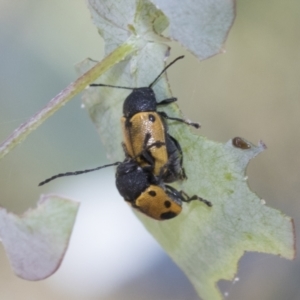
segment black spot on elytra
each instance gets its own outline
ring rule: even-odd
[[[164,203],[164,205],[166,208],[170,208],[171,204],[172,203],[168,200],[167,199]]]
[[[177,216],[177,214],[173,212],[169,211],[169,212],[162,213],[160,216],[160,219],[165,220],[173,218]]]
[[[150,196],[155,197],[156,196],[156,192],[154,191],[149,191],[148,193]]]

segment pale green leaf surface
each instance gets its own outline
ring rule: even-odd
[[[235,0],[215,0],[211,1],[201,0],[197,1],[189,0],[184,1],[176,0],[153,0],[149,1],[141,0],[112,1],[108,0],[88,0],[88,5],[94,22],[105,41],[106,55],[113,50],[119,45],[126,41],[129,37],[136,39],[139,43],[153,41],[157,42],[165,40],[161,33],[169,26],[169,34],[168,39],[178,41],[185,47],[200,59],[205,59],[223,51],[223,45],[234,20],[235,16]]]
[[[168,17],[170,25],[170,30],[169,37],[174,40],[176,40],[202,60],[219,53],[223,50],[223,45],[234,20],[235,16],[235,0],[196,0],[198,1],[190,0],[181,1],[179,0],[150,0],[162,10],[164,14]]]
[[[105,53],[108,54],[131,37],[137,43],[142,47],[147,42],[161,39],[160,34],[168,26],[168,21],[161,11],[156,9],[154,5],[147,1],[141,0],[111,1],[109,0],[88,0],[87,2],[91,13],[92,19],[105,41]]]
[[[215,285],[221,279],[232,279],[237,270],[237,262],[245,251],[256,251],[280,255],[290,259],[294,257],[294,236],[292,220],[277,210],[267,207],[262,200],[249,190],[245,173],[246,167],[250,160],[264,149],[263,142],[256,146],[249,143],[250,149],[244,149],[233,146],[231,141],[224,145],[193,134],[187,126],[174,122],[169,122],[169,131],[180,143],[183,149],[184,157],[184,165],[189,179],[176,187],[186,191],[190,195],[196,194],[212,202],[214,207],[210,208],[199,202],[184,204],[183,212],[173,220],[158,222],[136,212],[141,221],[189,278],[200,296],[205,300],[217,300],[223,298]],[[123,101],[130,91],[101,87],[90,87],[84,94],[84,102],[112,161],[123,160],[124,156],[120,145],[122,140],[120,122]],[[140,48],[129,59],[116,65],[97,81],[103,83],[135,87],[147,86],[153,80],[163,67],[163,62],[168,53],[168,47],[157,40],[157,43],[141,40],[137,34],[131,41]],[[158,102],[171,96],[170,89],[164,77],[154,87]],[[178,107],[174,104],[162,109],[172,116],[181,116]],[[94,62],[86,61],[77,67],[82,73],[92,66]],[[134,14],[136,20],[140,20],[139,13],[146,17],[156,15],[138,10]],[[212,23],[205,26],[208,35],[210,26],[212,26],[211,34],[217,34]],[[113,26],[110,26],[110,38],[113,38]],[[137,24],[130,23],[131,28],[138,28]],[[205,2],[201,10],[205,11],[205,3]],[[197,29],[201,38],[201,29]],[[148,20],[145,24],[152,24]],[[172,68],[181,68],[177,65]],[[180,100],[179,105],[183,104]],[[176,64],[185,62],[181,61]]]
[[[4,208],[0,208],[0,237],[11,265],[15,274],[24,279],[29,280],[41,280],[53,274],[59,267],[67,249],[79,206],[79,203],[53,195],[42,195],[36,208],[29,210],[20,216],[12,213],[8,213]]]

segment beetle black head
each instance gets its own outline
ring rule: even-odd
[[[116,185],[118,190],[121,195],[125,200],[130,202],[134,202],[138,197],[150,184],[150,173],[146,171],[138,165],[136,161],[132,159],[126,159],[124,162],[118,165],[116,173]]]
[[[135,114],[141,112],[145,112],[156,111],[157,103],[155,95],[153,89],[150,87],[144,87],[140,88],[137,88],[132,91],[125,100],[123,106],[123,114],[125,118],[130,118]]]

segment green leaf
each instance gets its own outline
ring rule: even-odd
[[[43,195],[40,199],[37,208],[29,210],[20,216],[8,212],[4,209],[0,207],[0,236],[11,265],[16,275],[27,280],[41,280],[53,274],[59,267],[66,251],[79,207],[79,203],[53,195]]]
[[[135,43],[140,45],[141,49],[147,42],[164,42],[172,40],[177,40],[185,47],[200,59],[204,59],[224,51],[223,45],[234,20],[235,16],[235,0],[214,0],[210,1],[202,0],[195,1],[191,0],[182,1],[176,0],[150,0],[152,1],[140,0],[113,1],[105,0],[88,0],[88,6],[91,12],[92,18],[105,42],[106,55],[127,40],[129,36],[135,39]],[[169,24],[169,35],[164,38],[162,34]]]
[[[134,41],[133,43],[142,47],[149,42],[162,40],[161,33],[168,26],[168,21],[164,14],[148,1],[140,0],[113,1],[105,0],[101,1],[97,0],[88,0],[88,6],[91,12],[92,18],[94,23],[97,27],[101,35],[105,41],[105,52],[108,54],[130,38]]]
[[[249,143],[250,149],[235,148],[230,140],[226,145],[210,141],[202,137],[197,137],[189,132],[186,128],[182,128],[182,133],[177,137],[184,147],[185,168],[188,175],[188,181],[181,187],[191,195],[196,194],[211,201],[214,205],[211,209],[202,204],[195,202],[185,206],[182,215],[169,222],[154,222],[143,216],[139,216],[146,227],[153,235],[172,258],[181,268],[193,284],[199,295],[204,299],[222,299],[221,295],[216,288],[216,283],[221,279],[232,280],[236,274],[238,261],[245,251],[255,251],[283,256],[290,259],[294,258],[294,234],[291,219],[280,212],[266,206],[264,202],[253,193],[249,189],[245,175],[245,168],[250,159],[259,153],[265,148],[261,142],[257,147]]]
[[[223,44],[231,27],[235,17],[235,1],[233,0],[226,1],[222,0],[212,0],[214,1],[200,0],[195,1],[193,0],[177,1],[171,0],[151,0],[151,2],[161,9],[168,18],[170,23],[169,36],[171,39],[176,40],[200,59],[205,59],[223,51]]]
[[[245,173],[247,165],[251,159],[265,148],[263,142],[256,146],[242,139],[234,139],[225,144],[214,142],[192,133],[187,126],[169,121],[170,132],[181,144],[184,155],[184,165],[189,180],[175,185],[191,195],[196,194],[212,202],[214,207],[210,208],[199,202],[193,202],[185,205],[182,213],[173,220],[158,222],[136,212],[139,219],[186,274],[203,300],[217,300],[223,299],[215,284],[222,279],[232,279],[236,273],[238,261],[245,251],[256,251],[280,255],[290,259],[294,258],[294,234],[292,220],[277,210],[267,207],[263,201],[249,190]],[[135,87],[147,86],[156,77],[163,67],[163,63],[168,53],[168,46],[162,43],[153,26],[149,26],[148,31],[143,28],[144,36],[139,33],[139,21],[145,19],[145,24],[155,24],[157,15],[162,20],[160,12],[155,13],[156,8],[146,1],[138,1],[136,7],[132,1],[115,2],[105,9],[100,2],[89,0],[93,18],[103,36],[107,41],[108,52],[126,39],[126,33],[122,36],[118,32],[129,28],[136,35],[130,39],[139,49],[132,55],[131,60],[123,61],[115,66],[104,75],[99,78],[99,82],[108,84]],[[88,89],[84,95],[84,102],[112,161],[125,158],[120,145],[122,138],[120,124],[123,101],[128,94],[126,91],[102,87]],[[195,24],[196,16],[200,9],[204,14],[205,20],[211,20],[203,26],[186,26],[187,34],[194,38],[209,37],[218,47],[196,42],[189,48],[203,59],[222,48],[220,28],[229,28],[231,24],[228,17],[222,17],[220,9],[220,1],[200,1],[193,4],[199,8],[193,7],[186,16],[185,22]],[[172,1],[172,12],[166,9],[169,19],[171,31],[175,37],[175,31],[183,32],[180,23],[176,23],[174,16],[180,12],[180,7],[186,2]],[[154,87],[158,101],[168,98],[172,95],[164,76]],[[122,27],[113,25],[125,6],[136,11],[125,14],[121,19],[126,26]],[[177,105],[170,105],[164,109],[170,116],[182,117]],[[86,61],[78,67],[82,72],[92,66],[93,61]],[[99,16],[99,12],[106,12],[106,16]],[[182,42],[185,46],[189,47],[189,41]],[[173,68],[180,68],[180,61]],[[103,6],[110,2],[101,1]],[[230,9],[224,12],[229,16]],[[113,39],[115,29],[117,38]],[[146,35],[153,39],[144,39]],[[159,8],[165,8],[162,3]],[[151,22],[145,16],[152,18]],[[188,11],[183,8],[182,13]],[[178,36],[185,36],[181,32]],[[233,5],[230,10],[233,14]]]

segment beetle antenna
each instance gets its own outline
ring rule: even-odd
[[[178,60],[184,58],[184,55],[178,57],[166,66],[154,80],[149,86],[150,89],[156,82],[165,71]],[[120,86],[111,85],[105,84],[99,84],[96,83],[88,85],[91,87],[100,87],[98,86],[107,87],[123,89],[134,90],[135,88]]]
[[[109,87],[123,89],[127,89],[132,90],[135,88],[121,86],[117,86],[104,84],[91,84],[88,86],[93,87],[95,86],[100,87],[98,86]]]
[[[92,169],[88,169],[80,171],[71,172],[61,173],[53,176],[39,183],[38,186],[41,186],[57,178],[62,177],[75,175],[79,175],[81,174],[90,172],[98,170],[104,168],[112,166],[115,166],[121,164],[121,162],[116,162],[114,163],[105,165],[97,167]]]
[[[165,71],[178,60],[181,59],[185,58],[184,57],[184,55],[178,57],[177,58],[168,64],[160,73],[149,86],[150,89],[156,82]]]

